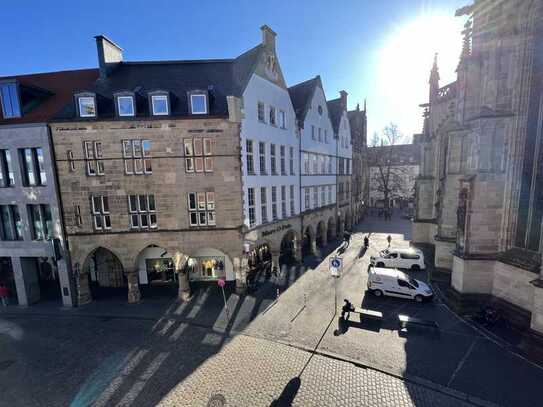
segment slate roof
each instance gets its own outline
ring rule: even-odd
[[[188,101],[188,92],[196,90],[207,90],[209,94],[209,116],[228,116],[227,95],[241,96],[250,78],[262,49],[262,45],[258,45],[234,59],[204,60],[175,61],[120,62],[106,78],[97,80],[90,88],[79,90],[97,93],[97,117],[83,120],[95,120],[116,118],[113,94],[123,91],[128,91],[136,93],[136,117],[151,117],[148,100],[148,92],[160,90],[170,92],[170,117],[189,116]],[[57,117],[60,121],[77,118],[75,103],[71,103]],[[122,120],[128,119],[123,116]]]
[[[329,101],[327,101],[327,105],[329,114],[333,129],[336,135],[338,134],[341,118],[343,113],[343,109],[341,101],[341,98],[337,98]]]
[[[316,87],[318,86],[322,87],[320,76],[316,76],[316,77],[300,83],[288,88],[288,91],[299,123],[303,123],[308,110],[311,105],[311,103]]]
[[[4,77],[0,78],[1,81],[15,79],[19,84],[23,113],[21,118],[4,119],[1,115],[1,108],[0,111],[0,125],[9,124],[43,123],[49,121],[68,103],[72,102],[74,89],[91,86],[97,78],[99,74],[98,69],[84,69],[82,70],[76,70]]]

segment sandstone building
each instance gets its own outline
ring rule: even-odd
[[[440,87],[437,60],[431,71],[429,101],[424,106],[426,113],[421,148],[422,159],[421,172],[416,185],[416,217],[413,227],[414,241],[435,245],[435,262],[437,267],[452,270],[452,293],[462,302],[476,301],[485,303],[490,300],[507,312],[518,324],[530,328],[532,332],[543,333],[543,286],[541,273],[543,212],[543,150],[542,137],[543,81],[543,4],[539,1],[528,0],[496,1],[480,0],[460,10],[457,14],[470,16],[464,32],[464,46],[457,70],[457,81]]]

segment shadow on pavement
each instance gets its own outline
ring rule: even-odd
[[[287,407],[292,406],[292,403],[301,385],[301,381],[300,377],[295,377],[289,381],[278,398],[273,401],[270,405],[270,407]]]

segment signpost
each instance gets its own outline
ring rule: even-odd
[[[335,281],[334,286],[334,315],[337,311],[337,280],[339,279],[343,266],[343,259],[340,257],[334,256],[336,257],[331,257],[329,263],[329,268],[331,276],[333,277]]]
[[[229,320],[229,311],[227,303],[225,294],[224,287],[226,283],[224,279],[220,278],[222,279],[218,279],[217,283],[220,288],[221,288],[226,311],[227,320]]]

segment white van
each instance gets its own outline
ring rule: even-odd
[[[407,269],[418,270],[422,270],[426,268],[424,260],[424,255],[421,250],[412,248],[389,248],[380,252],[378,256],[370,256],[370,264],[377,267],[385,267]]]
[[[396,297],[413,299],[419,302],[433,298],[433,293],[431,289],[426,283],[414,279],[402,271],[395,269],[374,267],[370,267],[367,286],[368,290],[378,297],[385,295]]]

